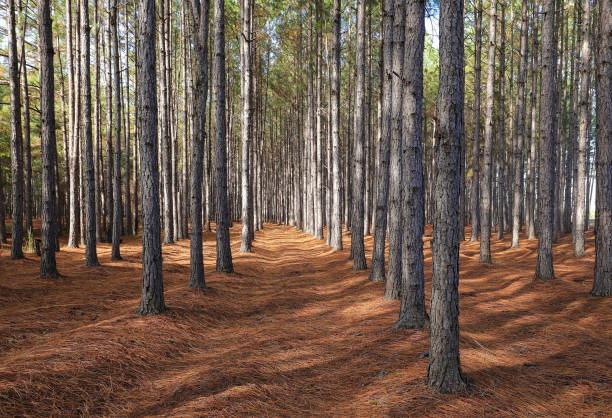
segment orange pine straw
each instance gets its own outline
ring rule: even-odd
[[[39,259],[33,254],[24,260],[10,261],[6,244],[0,255],[0,415],[23,415],[211,415],[218,416],[257,415],[288,416],[475,415],[520,416],[532,414],[578,416],[612,413],[612,300],[588,297],[593,277],[593,234],[588,232],[585,258],[574,259],[570,237],[564,237],[555,247],[555,270],[559,280],[541,284],[533,283],[537,241],[522,240],[520,249],[510,249],[509,237],[502,242],[492,239],[493,266],[478,264],[479,243],[463,242],[461,250],[461,356],[463,370],[472,383],[469,393],[462,395],[435,395],[423,385],[427,367],[428,331],[392,331],[400,303],[382,300],[383,284],[367,282],[368,272],[352,272],[347,251],[333,253],[325,244],[291,228],[268,224],[256,235],[253,254],[239,254],[240,224],[231,229],[235,276],[214,273],[214,233],[205,233],[206,293],[193,293],[186,289],[189,271],[189,240],[163,247],[167,314],[142,319],[134,314],[139,301],[141,268],[140,243],[136,238],[123,238],[121,262],[110,262],[110,244],[99,244],[100,268],[84,268],[84,249],[62,249],[58,256],[58,270],[67,277],[56,280],[38,279]],[[430,290],[431,250],[425,237],[427,298]],[[371,259],[372,237],[366,237],[368,265]],[[344,236],[345,249],[350,240]]]

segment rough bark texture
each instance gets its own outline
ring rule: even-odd
[[[481,233],[480,244],[480,263],[491,263],[490,241],[491,233],[491,210],[492,200],[491,196],[492,180],[492,162],[493,130],[494,91],[495,85],[495,51],[497,14],[496,9],[497,2],[493,1],[490,6],[487,70],[486,97],[484,140],[483,169],[483,180],[481,184],[481,220],[480,229]]]
[[[596,232],[595,255],[595,271],[594,282],[591,294],[595,296],[612,296],[612,0],[600,0],[598,54],[597,101],[596,105],[597,117],[596,168]]]
[[[242,108],[241,135],[242,144],[241,153],[241,191],[242,227],[240,252],[251,252],[251,238],[250,229],[252,210],[252,198],[249,185],[251,181],[250,158],[249,152],[251,147],[251,139],[253,130],[252,119],[252,65],[251,42],[253,41],[251,32],[252,6],[251,0],[240,0],[240,22],[241,26],[240,41],[241,90]]]
[[[25,233],[32,232],[33,203],[32,198],[32,169],[31,146],[31,134],[29,90],[27,72],[27,67],[25,47],[25,37],[28,21],[28,10],[23,11],[23,1],[20,1],[19,12],[21,16],[22,24],[21,32],[19,41],[20,47],[21,82],[23,97],[23,152],[25,177],[24,182],[24,201]]]
[[[402,193],[402,214],[405,218],[402,234],[402,282],[400,315],[395,327],[415,329],[424,327],[428,322],[425,304],[424,266],[423,251],[424,215],[423,209],[424,199],[422,156],[422,115],[423,93],[423,59],[425,28],[425,0],[408,0],[406,9],[405,51],[403,73],[403,92],[402,161],[403,170]]]
[[[461,392],[467,387],[460,368],[459,343],[459,296],[458,292],[459,270],[459,214],[460,160],[461,139],[464,133],[463,118],[464,88],[463,52],[464,48],[463,13],[463,0],[442,0],[440,4],[440,65],[438,107],[439,128],[437,134],[436,154],[437,168],[435,195],[434,238],[432,250],[433,273],[432,278],[431,318],[429,361],[427,375],[427,385],[436,392],[448,393]]]
[[[586,195],[585,185],[587,173],[587,142],[589,133],[591,116],[589,99],[590,93],[591,65],[590,21],[591,0],[583,0],[582,13],[582,34],[580,84],[579,103],[579,137],[577,157],[577,185],[576,189],[574,222],[576,222],[574,240],[574,252],[577,257],[582,257],[584,254],[584,241],[585,219],[589,214],[585,215]]]
[[[520,56],[517,86],[517,94],[515,110],[515,128],[516,140],[513,151],[514,157],[513,197],[512,218],[512,247],[515,248],[519,247],[519,234],[521,227],[521,214],[523,190],[523,148],[525,133],[525,121],[526,117],[525,112],[526,105],[525,96],[525,91],[527,63],[527,29],[528,23],[527,8],[528,2],[524,1],[522,6],[521,19]]]
[[[78,137],[76,131],[79,115],[77,111],[78,104],[77,95],[75,90],[74,59],[72,33],[72,4],[71,0],[66,0],[67,19],[65,23],[66,25],[66,36],[68,40],[68,56],[67,61],[69,77],[69,110],[70,114],[69,121],[69,145],[70,163],[69,168],[70,174],[69,181],[70,185],[69,218],[69,227],[68,248],[78,248],[78,240],[80,233],[80,193],[78,141]]]
[[[332,55],[331,66],[331,104],[331,152],[332,174],[331,179],[332,183],[331,192],[331,218],[329,222],[330,245],[336,250],[342,250],[342,230],[341,205],[340,152],[340,67],[341,45],[341,0],[334,0],[333,29]]]
[[[473,174],[471,188],[471,232],[470,241],[475,243],[478,239],[478,234],[480,226],[480,135],[481,128],[480,126],[481,110],[481,56],[482,34],[482,0],[479,0],[476,8],[474,12],[475,16],[475,43],[474,66],[474,112],[473,121],[474,131],[473,135],[472,168]]]
[[[214,0],[213,29],[214,39],[213,79],[214,103],[213,110],[214,132],[214,165],[216,184],[215,190],[216,198],[216,233],[217,247],[216,270],[220,272],[233,273],[233,267],[229,236],[229,213],[227,191],[227,159],[225,105],[226,101],[225,40],[224,0]]]
[[[40,274],[41,278],[53,278],[59,276],[56,266],[56,259],[55,255],[56,249],[55,183],[56,177],[55,173],[56,143],[55,129],[54,88],[52,29],[49,0],[38,0],[38,28],[40,60],[41,140],[42,174],[42,240]]]
[[[140,154],[142,206],[142,264],[143,268],[141,301],[137,313],[142,315],[159,314],[165,310],[162,270],[161,236],[159,190],[157,123],[157,102],[155,36],[155,0],[138,0],[138,71],[137,84],[139,85],[137,102],[139,119],[137,123],[139,128],[140,136]]]
[[[383,0],[382,34],[380,50],[382,51],[382,99],[380,121],[381,128],[380,141],[378,150],[379,166],[376,179],[377,183],[375,199],[374,244],[372,254],[372,268],[370,280],[380,282],[385,282],[385,245],[387,229],[387,219],[389,188],[389,169],[391,126],[392,56],[393,22],[394,0]]]
[[[388,212],[389,254],[387,280],[384,298],[390,300],[399,299],[401,290],[402,275],[402,243],[403,217],[401,212],[402,172],[401,156],[402,136],[402,104],[403,82],[402,84],[405,35],[405,2],[401,0],[395,0],[393,16],[393,31],[391,75],[392,79],[391,96],[391,128],[390,151],[390,167]]]
[[[85,197],[86,231],[86,245],[85,264],[88,266],[94,266],[99,265],[96,249],[96,226],[95,189],[94,166],[92,140],[91,97],[90,58],[90,33],[88,0],[80,0],[81,43],[80,47],[81,57],[81,92],[83,103],[82,116],[84,146],[85,176],[85,189],[86,193]]]
[[[19,259],[24,257],[22,248],[23,240],[23,154],[20,93],[18,59],[17,49],[15,7],[14,0],[9,0],[8,5],[9,40],[8,44],[9,66],[10,104],[10,138],[12,185],[12,204],[13,208],[12,217],[12,228],[11,259]]]
[[[193,105],[194,116],[193,121],[194,134],[191,146],[190,201],[190,279],[187,287],[201,289],[206,287],[204,273],[202,239],[202,191],[204,146],[206,134],[206,111],[208,79],[208,45],[209,15],[210,5],[209,0],[190,0],[194,33],[195,54],[198,65],[195,74],[195,93]]]
[[[121,123],[122,125],[121,112],[120,81],[119,52],[119,43],[117,29],[117,17],[118,13],[117,0],[113,0],[111,11],[111,29],[113,40],[114,87],[115,101],[115,121],[114,119],[115,140],[113,154],[113,214],[112,237],[112,249],[111,260],[121,260],[120,249],[120,243],[121,237],[123,216],[122,211],[121,184]]]
[[[364,164],[365,128],[365,0],[358,0],[357,19],[355,67],[356,71],[355,84],[354,140],[353,149],[353,196],[351,242],[351,250],[353,258],[353,270],[361,270],[366,269],[366,264],[363,232],[364,228],[364,191],[365,187]]]
[[[541,103],[540,120],[540,149],[538,219],[538,255],[535,276],[535,280],[549,280],[554,278],[552,246],[553,237],[554,205],[555,145],[556,130],[555,125],[556,89],[556,49],[554,31],[554,12],[555,0],[543,0],[542,55]]]
[[[532,22],[532,57],[530,65],[531,76],[530,97],[530,117],[531,121],[528,127],[530,131],[530,139],[527,175],[525,222],[526,227],[527,239],[535,239],[535,217],[536,165],[537,153],[536,155],[537,131],[537,88],[539,67],[537,62],[539,57],[538,48],[538,27],[539,25],[537,0],[534,2]]]

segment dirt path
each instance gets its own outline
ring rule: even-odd
[[[478,243],[461,245],[461,342],[463,370],[473,383],[470,393],[462,396],[432,395],[422,383],[427,369],[428,331],[392,331],[400,303],[381,300],[384,285],[367,282],[368,272],[352,272],[347,250],[334,253],[323,243],[288,227],[268,225],[256,235],[253,254],[239,254],[239,224],[231,230],[236,275],[214,273],[214,234],[205,234],[206,281],[210,289],[201,295],[188,291],[189,241],[164,247],[164,279],[168,312],[152,319],[134,316],[140,292],[140,247],[137,239],[123,240],[123,262],[110,262],[110,246],[100,245],[101,268],[83,268],[83,250],[61,249],[57,266],[66,277],[52,282],[37,279],[38,258],[10,262],[6,246],[0,254],[0,415],[206,415],[225,416],[248,415],[296,416],[301,415],[519,415],[529,413],[575,415],[612,411],[612,356],[612,301],[586,297],[592,283],[593,241],[589,234],[587,258],[574,260],[567,237],[555,247],[555,267],[559,280],[544,285],[531,282],[537,241],[526,241],[521,249],[509,249],[509,243],[492,240],[494,263],[490,268],[478,264]],[[430,286],[431,252],[425,249],[427,296]],[[366,240],[368,262],[372,243],[370,236]]]

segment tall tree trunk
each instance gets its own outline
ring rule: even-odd
[[[251,31],[252,9],[252,4],[251,0],[240,0],[240,20],[241,24],[240,45],[241,88],[242,110],[241,133],[242,137],[241,162],[241,179],[242,231],[240,252],[251,252],[251,238],[250,233],[252,196],[249,192],[249,185],[251,181],[250,174],[250,157],[249,153],[251,146],[251,139],[253,131],[252,116],[252,99],[251,95],[252,91],[252,63],[251,42],[254,42]]]
[[[119,54],[119,44],[117,26],[118,13],[117,0],[113,0],[111,8],[111,28],[113,40],[114,83],[115,105],[115,115],[114,126],[115,132],[113,175],[113,216],[112,239],[112,249],[111,260],[121,260],[120,249],[120,245],[122,226],[123,221],[121,188],[122,184],[121,179],[121,123],[122,125],[121,112],[122,102],[120,94],[120,77]]]
[[[73,19],[72,14],[72,4],[71,0],[66,0],[66,9],[67,13],[66,26],[66,33],[68,53],[67,61],[69,78],[68,88],[69,100],[69,146],[70,162],[69,166],[70,174],[69,230],[68,245],[69,248],[78,248],[78,238],[80,234],[80,205],[79,198],[80,192],[78,149],[78,139],[76,126],[78,125],[77,100],[77,92],[75,88],[76,81],[74,72],[75,72],[72,32]]]
[[[460,223],[458,219],[460,160],[461,139],[464,134],[463,112],[464,96],[464,76],[463,63],[464,57],[463,0],[442,0],[440,6],[440,67],[438,100],[437,104],[439,124],[436,154],[437,168],[435,198],[434,232],[432,254],[433,273],[432,282],[430,342],[427,384],[433,391],[445,393],[460,392],[466,389],[466,384],[460,368],[459,343],[459,296],[458,292],[459,272],[459,233]]]
[[[394,16],[394,0],[383,0],[382,9],[381,44],[380,49],[382,57],[382,76],[381,86],[382,90],[381,123],[380,142],[378,151],[379,155],[379,166],[376,180],[378,184],[376,190],[375,220],[374,227],[374,245],[372,255],[372,271],[369,280],[380,282],[385,282],[385,241],[387,229],[387,214],[389,190],[389,166],[391,131],[392,91],[392,48]]]
[[[42,246],[40,272],[41,278],[53,278],[59,276],[56,266],[56,224],[55,185],[56,175],[55,171],[56,151],[54,93],[54,73],[53,58],[52,25],[49,0],[38,0],[38,29],[40,60],[40,77],[41,141],[42,175]]]
[[[425,28],[425,0],[408,0],[406,8],[406,25],[404,55],[403,80],[402,164],[404,171],[402,186],[402,214],[405,218],[402,239],[402,275],[401,304],[399,318],[395,326],[396,328],[417,329],[424,327],[429,321],[425,306],[424,264],[423,249],[424,219],[424,196],[422,158],[423,59]],[[463,226],[460,220],[459,227]]]
[[[208,37],[210,4],[208,0],[201,2],[197,0],[191,0],[190,4],[194,31],[194,40],[196,57],[198,65],[195,75],[194,116],[194,134],[191,147],[190,204],[190,220],[191,226],[190,235],[190,278],[188,288],[202,289],[206,287],[204,274],[202,240],[202,187],[204,148],[206,135],[206,110],[208,78]]]
[[[402,237],[403,233],[402,198],[402,163],[401,159],[402,145],[402,116],[403,68],[405,33],[405,2],[401,0],[395,0],[393,16],[393,24],[392,65],[391,122],[390,157],[389,200],[388,226],[389,230],[389,254],[387,279],[384,298],[390,300],[399,299],[402,285]]]
[[[596,217],[595,268],[594,281],[591,296],[612,296],[612,92],[612,0],[600,0],[597,66],[597,100],[596,104],[597,118],[596,165]]]
[[[142,294],[140,303],[137,313],[142,315],[159,314],[165,310],[162,271],[161,234],[159,194],[157,123],[157,100],[155,38],[155,0],[138,0],[138,62],[137,83],[140,87],[137,102],[139,109],[138,115],[140,119],[137,123],[141,132],[140,142],[142,209],[142,240],[143,244],[142,259],[143,268],[142,279]]]
[[[226,96],[225,43],[225,31],[224,0],[214,0],[213,26],[214,36],[213,83],[214,105],[213,109],[214,137],[214,165],[216,185],[216,204],[217,222],[216,227],[217,249],[216,270],[220,272],[233,273],[233,265],[230,245],[229,226],[229,214],[227,190],[227,162],[225,106]]]
[[[525,131],[525,109],[526,105],[525,98],[525,91],[527,64],[527,57],[528,53],[527,48],[528,43],[527,38],[528,19],[527,10],[528,2],[523,2],[521,14],[520,57],[517,86],[517,94],[515,110],[515,128],[516,140],[513,151],[514,157],[513,199],[512,218],[512,248],[519,248],[519,234],[521,227],[521,212],[523,192],[523,151]]]
[[[480,226],[480,179],[479,175],[480,171],[480,136],[481,128],[480,124],[481,114],[481,55],[482,33],[482,0],[478,0],[477,8],[474,10],[475,18],[475,43],[474,66],[474,113],[473,120],[474,130],[473,134],[472,169],[473,174],[471,188],[471,232],[470,241],[474,242],[478,241],[478,233]]]
[[[98,0],[94,0],[94,92],[93,121],[94,147],[93,151],[94,155],[95,200],[96,242],[102,242],[102,234],[100,222],[101,210],[101,181],[102,167],[101,162],[102,158],[101,147],[101,128],[100,124],[101,120],[100,77],[100,36],[99,38],[100,26]]]
[[[365,186],[364,169],[365,120],[365,0],[357,0],[357,4],[356,57],[355,66],[356,70],[355,85],[354,142],[353,165],[353,196],[351,242],[351,250],[353,257],[353,270],[366,270],[365,252],[363,232],[364,224],[364,190]]]
[[[27,66],[25,48],[25,36],[27,28],[28,16],[27,4],[24,12],[23,8],[23,1],[20,1],[20,13],[22,21],[22,27],[19,41],[21,54],[21,81],[23,93],[23,152],[25,177],[24,181],[25,229],[26,233],[32,232],[33,203],[32,198],[32,171],[30,130],[30,114],[29,91],[27,72]]]
[[[540,157],[538,206],[539,210],[538,225],[538,255],[535,276],[536,280],[549,280],[554,278],[552,246],[553,236],[554,206],[555,144],[556,131],[555,126],[556,81],[556,66],[555,21],[555,0],[543,0],[542,54],[541,106],[540,117]]]
[[[332,154],[331,158],[332,166],[332,182],[331,217],[329,225],[330,241],[332,247],[336,250],[342,250],[342,231],[341,204],[340,151],[340,78],[341,34],[341,0],[334,0],[333,19],[333,35],[331,69],[331,100],[330,104],[331,108],[331,148]]]
[[[587,143],[590,127],[591,112],[589,99],[590,93],[591,63],[590,26],[591,21],[590,17],[591,13],[591,0],[583,0],[582,11],[582,34],[579,101],[579,139],[577,157],[577,186],[576,190],[574,223],[576,222],[574,242],[574,252],[577,257],[582,257],[584,254],[584,238],[586,194],[585,185],[587,174]]]
[[[11,259],[20,259],[24,257],[22,246],[23,242],[23,149],[21,115],[21,108],[18,59],[16,32],[15,7],[14,0],[9,0],[8,5],[9,40],[8,44],[9,66],[10,104],[10,140],[12,183],[12,228]]]
[[[494,134],[493,129],[494,94],[495,84],[495,52],[497,15],[496,11],[497,1],[492,1],[490,6],[489,19],[488,53],[487,64],[486,102],[485,117],[484,140],[483,169],[483,180],[481,184],[481,220],[480,229],[481,233],[480,246],[480,263],[491,263],[490,239],[491,235],[491,210],[492,200],[491,196],[492,180],[492,154],[493,138]]]
[[[96,217],[95,194],[95,178],[93,152],[92,137],[91,104],[90,50],[90,40],[89,7],[88,0],[80,0],[81,46],[80,44],[81,60],[81,92],[83,100],[82,118],[84,138],[85,183],[86,225],[86,258],[85,262],[86,266],[95,266],[99,265],[96,249]]]
[[[107,227],[105,233],[105,238],[106,242],[112,242],[113,214],[114,203],[113,200],[113,156],[112,133],[113,128],[112,87],[112,48],[110,22],[109,16],[107,31],[107,50],[106,57],[107,61],[106,84],[106,117],[107,121],[106,128],[106,151],[107,157],[106,178],[105,197],[107,221],[106,222]],[[109,0],[108,5],[110,9],[110,0]]]
[[[530,139],[527,178],[526,203],[525,219],[527,238],[531,240],[535,238],[535,209],[536,175],[537,145],[537,92],[538,74],[539,70],[538,59],[539,55],[538,48],[538,28],[539,24],[538,11],[538,2],[535,0],[533,5],[532,30],[532,57],[530,65],[531,76],[530,97],[530,117],[531,121],[528,127],[530,134]]]
[[[497,203],[496,217],[497,219],[497,239],[500,240],[503,238],[505,226],[506,181],[506,159],[505,155],[506,147],[506,116],[505,118],[506,109],[505,105],[507,97],[512,96],[508,91],[506,80],[506,32],[505,17],[506,5],[502,2],[501,8],[500,27],[501,34],[500,47],[499,91],[501,96],[499,102],[499,117],[498,122],[499,138],[496,142],[497,148],[497,185],[496,189]]]

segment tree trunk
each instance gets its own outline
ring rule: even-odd
[[[254,42],[251,31],[252,9],[252,0],[240,0],[240,20],[241,24],[240,47],[241,87],[242,111],[241,132],[242,138],[241,161],[241,182],[242,228],[240,252],[251,252],[251,238],[250,233],[252,196],[249,192],[250,176],[250,157],[249,153],[251,146],[251,139],[253,131],[252,116],[252,63],[251,42]]]
[[[20,92],[16,31],[15,8],[14,0],[9,0],[8,5],[8,12],[9,34],[8,49],[10,97],[10,140],[12,183],[12,228],[11,259],[20,259],[24,257],[22,246],[23,242],[23,153]]]
[[[594,281],[591,296],[612,296],[612,92],[612,0],[600,0],[597,66],[597,100],[596,104],[597,118],[596,167],[596,215],[595,270]]]
[[[86,266],[95,266],[99,265],[96,249],[96,222],[94,160],[93,157],[91,111],[91,88],[90,65],[90,33],[88,0],[80,0],[81,43],[80,47],[81,57],[81,92],[83,99],[83,108],[82,117],[84,140],[85,179],[86,229],[86,258],[85,262]]]
[[[425,29],[425,0],[408,0],[406,8],[406,23],[403,76],[402,164],[404,172],[402,184],[402,214],[404,218],[402,245],[402,279],[400,315],[394,328],[413,329],[420,329],[428,323],[428,317],[425,306],[424,260],[423,253],[424,216],[423,208],[424,198],[422,155],[423,58]],[[463,222],[459,222],[460,228]]]
[[[536,180],[535,172],[536,172],[537,149],[536,145],[537,139],[537,98],[538,68],[539,70],[538,59],[539,55],[538,50],[538,5],[536,0],[533,6],[532,29],[532,57],[530,65],[531,76],[530,107],[530,117],[531,121],[528,127],[530,134],[530,139],[527,178],[525,219],[527,238],[531,240],[535,238],[535,202]]]
[[[121,126],[122,122],[121,115],[121,110],[122,104],[120,91],[119,43],[117,29],[118,9],[117,4],[117,0],[112,1],[110,20],[111,18],[111,28],[113,40],[114,83],[115,105],[115,116],[114,125],[115,133],[113,175],[113,216],[112,239],[112,249],[111,260],[121,260],[120,245],[123,217],[122,213],[121,180]]]
[[[343,250],[342,237],[341,198],[340,157],[340,71],[341,41],[341,0],[334,0],[333,21],[333,40],[332,49],[331,72],[331,141],[332,182],[331,217],[329,224],[330,244],[336,250]]]
[[[582,257],[584,253],[585,209],[586,201],[586,194],[585,185],[587,174],[587,143],[590,127],[590,120],[591,116],[589,99],[590,93],[591,63],[590,26],[590,21],[591,0],[583,0],[582,11],[582,34],[579,101],[579,139],[577,157],[577,186],[576,190],[574,223],[576,223],[574,241],[574,249],[576,257]]]
[[[519,248],[519,234],[521,227],[521,213],[523,190],[523,151],[525,131],[525,109],[526,105],[525,100],[525,85],[527,65],[527,29],[528,25],[527,6],[527,2],[523,2],[521,16],[520,57],[517,86],[517,94],[515,110],[515,128],[516,140],[513,151],[514,155],[513,202],[512,215],[512,248]]]
[[[552,250],[554,211],[554,201],[555,151],[555,139],[556,135],[555,120],[556,92],[556,64],[555,23],[554,18],[555,0],[543,0],[542,54],[541,107],[540,116],[540,157],[538,205],[539,209],[538,226],[538,255],[535,276],[535,280],[547,280],[554,279],[553,258]]]
[[[213,118],[214,122],[214,165],[216,185],[215,191],[217,219],[216,229],[217,249],[216,270],[220,272],[233,273],[233,267],[229,233],[229,215],[227,189],[227,160],[226,141],[225,98],[226,90],[225,71],[225,33],[224,0],[214,0],[213,28],[214,34],[213,84],[214,96]]]
[[[405,33],[405,1],[395,0],[393,16],[392,73],[391,116],[390,163],[388,224],[389,232],[389,254],[387,280],[384,298],[390,300],[399,299],[402,285],[402,237],[403,233],[402,198],[402,116],[403,68]]]
[[[49,0],[38,0],[38,29],[40,60],[40,80],[41,140],[42,178],[42,240],[40,274],[41,278],[54,278],[59,276],[56,266],[56,224],[55,185],[56,175],[55,171],[56,151],[54,95],[54,77],[52,31],[52,25]]]
[[[106,151],[107,157],[106,178],[105,197],[107,221],[106,222],[107,227],[105,233],[105,238],[106,242],[112,242],[113,214],[114,203],[113,202],[113,157],[112,134],[113,127],[112,94],[112,48],[110,22],[109,17],[107,32],[107,50],[106,97],[106,117],[107,121],[106,128]],[[110,0],[108,4],[110,7]]]
[[[158,314],[165,310],[162,271],[161,234],[159,194],[157,123],[157,102],[155,38],[155,0],[138,0],[138,60],[137,64],[139,68],[137,82],[139,86],[137,104],[139,108],[138,115],[140,119],[137,123],[141,134],[140,143],[142,210],[142,241],[143,245],[142,256],[143,263],[142,284],[142,294],[140,303],[137,313],[141,315]]]
[[[461,139],[464,134],[463,118],[464,86],[463,53],[464,49],[463,4],[462,0],[442,0],[440,6],[440,67],[438,100],[437,104],[439,124],[436,153],[437,168],[435,198],[434,234],[432,252],[433,273],[432,278],[430,344],[427,377],[427,385],[436,392],[451,393],[465,391],[466,385],[460,367],[459,344],[459,296],[458,292],[459,272],[459,233],[460,223],[458,219],[460,160]]]
[[[77,92],[75,89],[75,72],[72,32],[73,19],[72,14],[72,4],[71,0],[66,0],[66,9],[67,13],[66,26],[66,33],[68,52],[67,62],[69,77],[68,89],[69,99],[69,131],[70,179],[69,225],[68,248],[78,248],[78,243],[77,239],[80,235],[80,202],[79,171],[77,127],[78,123],[77,102]]]
[[[22,21],[22,27],[19,41],[21,54],[21,81],[23,93],[23,156],[25,165],[24,194],[25,216],[25,229],[26,233],[32,233],[33,202],[32,199],[32,171],[30,130],[30,113],[29,92],[27,72],[27,66],[25,48],[25,36],[27,28],[28,14],[28,10],[23,11],[23,1],[20,1],[20,13]]]
[[[500,27],[501,35],[500,46],[499,91],[501,96],[499,102],[499,117],[497,121],[498,125],[499,137],[496,142],[497,148],[497,186],[495,190],[497,199],[496,222],[497,220],[497,239],[502,241],[504,233],[505,224],[506,182],[506,160],[505,156],[506,140],[506,119],[505,115],[506,109],[505,105],[506,97],[511,96],[508,91],[506,81],[506,36],[505,17],[506,5],[502,2],[501,8]]]
[[[497,15],[496,10],[497,2],[493,1],[490,6],[487,69],[486,100],[484,138],[483,171],[483,180],[481,184],[481,220],[480,229],[481,233],[480,246],[480,263],[491,263],[490,239],[491,235],[491,209],[492,201],[491,197],[492,179],[492,154],[493,138],[494,134],[493,129],[494,94],[495,84],[495,52]]]
[[[355,136],[353,150],[353,196],[351,242],[351,250],[353,258],[353,270],[365,270],[366,266],[363,231],[364,225],[364,190],[365,186],[364,165],[365,123],[365,0],[358,0],[356,40],[356,57],[355,66],[356,70],[355,85],[355,99],[354,130]]]
[[[478,0],[477,8],[474,10],[475,18],[475,43],[474,66],[474,110],[473,123],[474,127],[473,138],[473,152],[472,168],[473,174],[471,188],[471,232],[470,241],[474,242],[478,241],[478,233],[480,226],[480,179],[479,175],[480,169],[480,135],[481,129],[480,125],[481,111],[481,55],[482,33],[482,0]]]
[[[210,4],[208,0],[201,2],[197,0],[190,0],[194,34],[195,53],[198,65],[195,75],[195,93],[193,105],[194,119],[194,134],[191,147],[190,204],[190,273],[189,288],[202,289],[206,287],[204,274],[202,240],[202,186],[204,149],[206,134],[206,110],[208,78],[208,37]]]

